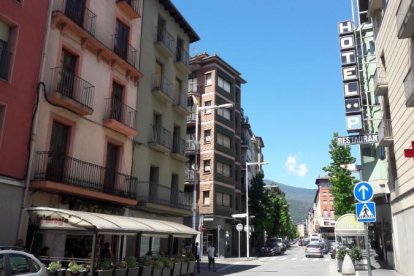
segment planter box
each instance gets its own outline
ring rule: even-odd
[[[188,264],[190,263],[186,262],[182,262],[181,270],[180,275],[187,275],[188,268]]]
[[[127,268],[116,268],[114,272],[114,276],[126,276],[127,272]]]
[[[152,276],[161,276],[162,274],[162,272],[163,268],[154,267],[153,270]]]
[[[162,271],[162,276],[171,276],[171,272],[173,270],[167,267],[164,267]]]
[[[152,275],[152,271],[153,267],[151,266],[142,266],[144,267],[140,267],[140,274],[138,275],[143,276],[150,276]]]
[[[190,275],[194,275],[195,269],[195,261],[191,261],[188,263],[188,267],[187,274]]]
[[[343,260],[341,260],[337,259],[337,270],[338,272],[342,272],[342,268]]]
[[[64,269],[60,269],[60,270],[53,272],[48,271],[48,275],[51,276],[65,276],[66,270]]]
[[[178,263],[174,263],[173,271],[172,276],[178,276],[180,275],[181,267],[182,263],[180,262]]]
[[[129,268],[127,272],[127,276],[138,276],[139,274],[140,268],[138,267],[134,268]]]
[[[97,276],[113,276],[113,272],[114,273],[112,269],[110,270],[96,270],[96,272],[95,272]]]

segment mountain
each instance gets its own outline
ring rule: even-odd
[[[300,188],[287,185],[270,180],[264,180],[266,185],[276,185],[285,193],[285,197],[289,205],[290,214],[292,219],[294,223],[303,223],[303,220],[305,220],[309,209],[312,207],[315,195],[317,189],[312,189]]]

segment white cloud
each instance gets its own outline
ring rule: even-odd
[[[295,156],[291,154],[290,154],[287,159],[285,165],[287,171],[299,176],[302,177],[306,176],[309,170],[308,167],[309,166],[305,163],[298,164],[298,158]]]

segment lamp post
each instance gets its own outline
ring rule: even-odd
[[[196,116],[195,137],[195,176],[193,188],[193,193],[192,224],[192,228],[196,230],[196,217],[197,203],[196,199],[197,195],[197,188],[199,177],[198,155],[199,145],[198,131],[199,125],[199,112],[202,111],[223,108],[232,108],[234,104],[228,103],[226,104],[199,107],[197,104],[196,109]]]
[[[246,234],[246,243],[247,255],[247,259],[249,259],[250,258],[249,253],[249,242],[250,236],[249,221],[249,217],[248,198],[248,183],[249,185],[248,176],[248,166],[259,165],[259,166],[262,165],[268,164],[268,162],[246,162],[245,182],[246,186]]]

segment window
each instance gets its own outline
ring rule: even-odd
[[[327,201],[325,199],[323,202],[323,205],[327,205]]]
[[[231,171],[232,169],[230,165],[219,162],[217,162],[217,173],[221,175],[226,177],[230,177],[231,175]]]
[[[229,93],[231,92],[231,87],[230,83],[219,76],[218,79],[218,86],[221,88],[225,91]]]
[[[219,114],[222,118],[223,117],[228,120],[231,120],[231,113],[230,109],[226,108],[218,108],[217,110],[218,116]]]
[[[205,79],[205,83],[206,87],[208,85],[212,85],[212,73],[208,73],[205,75],[206,81]]]
[[[10,266],[12,271],[12,275],[17,275],[29,273],[34,273],[40,270],[40,269],[39,265],[29,258],[23,255],[19,254],[9,254],[9,256]]]
[[[5,259],[3,255],[4,254],[0,254],[0,275],[5,275],[4,268],[5,267],[4,264],[4,259]]]
[[[181,104],[181,97],[182,85],[182,81],[180,79],[176,78],[175,83],[175,94],[174,101],[175,99],[175,104]]]
[[[112,88],[111,111],[110,118],[115,120],[120,121],[122,120],[123,104],[123,91],[124,87],[119,84],[113,81]]]
[[[188,81],[188,92],[197,92],[197,78],[190,78]]]
[[[232,205],[232,199],[231,195],[225,193],[219,192],[217,193],[216,194],[216,203],[218,206],[231,207]]]
[[[212,105],[212,102],[210,101],[206,101],[204,104],[205,107],[208,107]],[[211,108],[207,108],[206,110],[205,108],[205,114],[211,114],[212,110]]]
[[[209,129],[210,130],[205,130],[204,133],[204,142],[206,143],[210,143],[211,141],[211,130]]]
[[[162,82],[164,70],[164,67],[162,63],[157,60],[155,66],[154,82],[153,87],[155,89],[161,89],[162,91]]]
[[[217,133],[217,144],[221,145],[227,148],[231,148],[231,138],[229,136],[219,133]]]
[[[114,52],[124,59],[125,60],[127,60],[128,56],[128,44],[129,28],[119,20],[117,20],[116,23],[116,27],[114,39]]]
[[[1,143],[3,132],[3,130],[5,118],[5,106],[0,104],[0,145],[1,147]]]
[[[323,196],[326,196],[327,194],[327,192],[323,192]]]
[[[203,191],[203,205],[210,205],[210,195],[209,197],[210,192],[208,191]]]
[[[333,201],[331,199],[330,204],[332,207],[333,205]]]
[[[12,54],[9,49],[10,49],[9,40],[11,30],[10,26],[5,23],[1,21],[0,22],[0,78],[7,80],[9,79],[9,75],[10,63],[12,55]]]
[[[210,164],[210,160],[204,160],[204,172],[210,172],[211,170]]]

